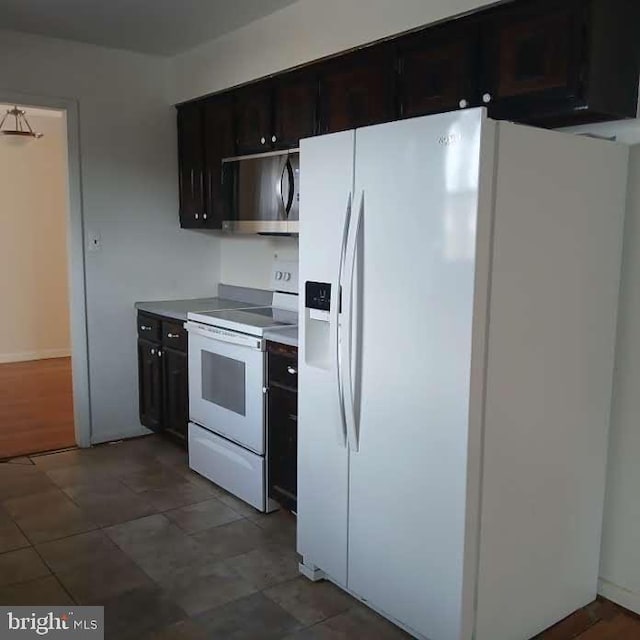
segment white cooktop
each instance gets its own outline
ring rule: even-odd
[[[262,307],[257,308],[230,310],[223,310],[191,313],[187,314],[189,320],[225,329],[237,331],[251,335],[262,337],[266,330],[282,329],[297,326],[297,312],[276,307]]]

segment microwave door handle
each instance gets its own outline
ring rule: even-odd
[[[287,162],[286,159],[283,165],[280,178],[279,189],[279,193],[282,206],[282,215],[283,219],[286,219],[288,211],[285,203],[285,199],[283,191],[283,187],[284,179],[287,167]]]
[[[285,167],[288,175],[288,190],[287,203],[285,209],[286,216],[288,217],[292,206],[295,190],[295,180],[293,168],[289,157],[288,156]]]

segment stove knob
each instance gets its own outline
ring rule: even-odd
[[[283,277],[283,273],[281,271],[277,271],[275,275],[276,280],[281,280]]]
[[[286,281],[290,281],[291,277],[291,273],[287,272],[285,272],[284,275],[284,280]]]

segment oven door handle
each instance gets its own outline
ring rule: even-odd
[[[193,322],[188,321],[184,324],[184,328],[191,334],[217,341],[251,349],[263,351],[263,340],[254,336],[249,336],[245,334],[231,332],[213,327],[209,328]]]

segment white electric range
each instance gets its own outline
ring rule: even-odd
[[[189,333],[189,463],[191,468],[261,511],[273,510],[278,506],[268,499],[266,490],[265,375],[265,331],[289,328],[298,324],[298,291],[297,262],[276,261],[272,272],[273,306],[188,313],[185,326]]]

